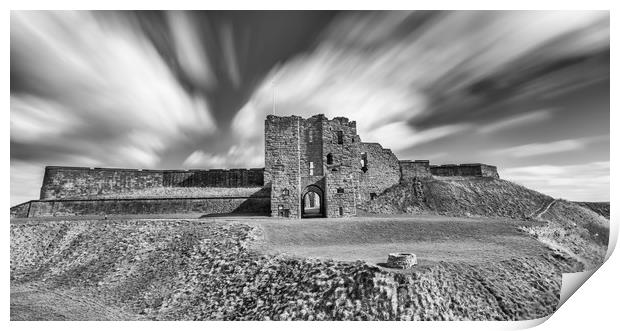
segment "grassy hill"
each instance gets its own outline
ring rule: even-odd
[[[610,217],[610,203],[608,202],[573,202],[581,206],[591,210],[604,217],[607,219],[611,218]]]
[[[488,216],[518,218],[524,218],[534,213],[540,208],[554,199],[550,197],[505,180],[490,178],[476,178],[444,177],[440,179],[434,178],[425,178],[408,180],[388,189],[360,209],[369,213],[394,214],[412,214],[430,212],[444,215],[463,216]]]
[[[552,254],[511,258],[493,263],[478,264],[443,262],[415,269],[409,273],[395,273],[361,262],[344,262],[293,257],[260,253],[250,247],[260,234],[258,228],[245,224],[214,221],[151,221],[65,221],[22,223],[11,224],[11,319],[118,319],[189,320],[416,320],[506,320],[538,318],[552,313],[558,303],[562,272],[575,270],[575,263]],[[45,307],[44,313],[33,311],[37,307]]]
[[[462,215],[471,216],[505,217],[517,220],[538,220],[542,224],[533,226],[524,224],[521,228],[557,252],[582,263],[586,269],[595,268],[603,262],[607,249],[609,234],[609,203],[576,203],[562,200],[558,200],[509,181],[491,178],[435,177],[405,181],[386,190],[375,199],[362,206],[361,210],[369,214],[418,214],[431,213],[458,216]]]

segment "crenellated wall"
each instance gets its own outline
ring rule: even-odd
[[[68,167],[48,166],[46,168],[40,194],[40,199],[90,198],[105,195],[129,193],[137,190],[160,187],[254,187],[263,186],[263,169],[231,169],[225,170],[221,169],[203,170],[152,170],[109,168]]]

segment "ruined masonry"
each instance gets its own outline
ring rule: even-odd
[[[11,217],[25,217],[79,215],[196,213],[211,215],[242,214],[266,215],[288,218],[317,217],[354,217],[358,206],[373,199],[387,189],[405,180],[414,180],[417,197],[423,195],[420,179],[436,176],[490,177],[499,178],[496,167],[484,164],[462,164],[430,165],[428,160],[399,160],[390,149],[383,148],[380,144],[362,142],[357,134],[356,122],[343,117],[327,118],[321,114],[306,119],[298,116],[267,116],[265,123],[265,169],[155,170],[48,166],[45,170],[40,199],[27,202],[11,208]],[[174,195],[175,190],[182,192],[188,189],[198,189],[202,192],[215,191],[218,196],[211,194],[207,197]],[[160,196],[140,196],[145,190],[165,192]],[[137,196],[128,198],[133,192]]]

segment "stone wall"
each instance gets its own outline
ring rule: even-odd
[[[68,167],[47,166],[45,171],[40,199],[88,198],[119,193],[127,193],[137,190],[160,187],[256,187],[263,186],[263,169],[233,169],[225,170],[221,169],[203,170],[153,170],[105,168]]]
[[[28,217],[28,215],[30,208],[30,201],[28,202],[22,203],[18,205],[14,206],[10,208],[10,218],[24,218]]]
[[[182,198],[118,199],[72,200],[65,199],[61,200],[41,200],[25,203],[29,208],[20,206],[20,212],[11,207],[11,217],[40,217],[86,215],[105,215],[158,214],[184,214],[197,213],[209,215],[226,214],[238,214],[269,215],[270,207],[270,199],[266,197],[255,198],[251,197],[241,197],[237,198]]]
[[[265,185],[271,187],[271,216],[279,216],[299,218],[301,216],[300,205],[301,194],[300,181],[300,153],[301,117],[296,116],[286,117],[280,117],[269,115],[265,122]]]
[[[473,163],[469,164],[462,164],[458,165],[454,164],[436,165],[431,165],[430,167],[432,175],[437,176],[452,176],[475,177],[488,177],[499,178],[496,167],[489,165],[477,163]]]
[[[375,196],[380,194],[386,189],[399,183],[401,176],[399,161],[390,149],[386,149],[377,143],[361,143],[360,146],[361,157],[359,159],[358,164],[360,168],[360,179],[359,202],[371,200]],[[362,158],[366,160],[366,165],[363,170]]]
[[[269,115],[265,123],[265,185],[271,186],[272,210],[271,215],[297,218],[302,216],[301,196],[311,190],[322,195],[321,203],[323,213],[329,217],[344,217],[356,215],[356,196],[359,184],[359,159],[360,155],[359,148],[360,140],[356,132],[356,123],[341,117],[330,120],[323,115],[317,115],[307,119],[296,116],[281,117]]]
[[[427,178],[432,176],[430,168],[429,161],[427,160],[417,160],[413,161],[409,160],[401,160],[399,161],[401,172],[401,179],[405,180],[415,178]]]
[[[331,120],[324,119],[323,124],[323,153],[325,160],[331,155],[332,164],[325,163],[325,180],[326,186],[325,197],[326,217],[350,217],[356,215],[356,197],[359,184],[360,162],[360,140],[356,130],[356,122],[343,117],[337,117]]]

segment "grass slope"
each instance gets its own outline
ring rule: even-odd
[[[561,200],[557,200],[545,195],[505,180],[485,178],[436,177],[405,181],[385,191],[374,200],[363,206],[362,210],[371,213],[405,214],[432,213],[447,215],[477,215],[491,217],[505,217],[517,220],[538,220],[544,223],[538,225],[520,224],[521,229],[559,253],[581,262],[586,269],[593,269],[603,263],[609,234],[609,219],[602,216],[609,215],[609,204],[593,203],[577,203]]]
[[[490,178],[469,178],[446,177],[439,179],[418,179],[405,181],[385,191],[374,200],[363,206],[362,210],[372,213],[395,214],[413,214],[423,212],[432,212],[443,215],[464,216],[487,216],[498,217],[523,218],[530,215],[546,203],[551,202],[553,198],[505,180]]]
[[[571,202],[563,200],[557,200],[539,217],[547,222],[543,226],[523,227],[526,231],[535,236],[538,240],[559,251],[583,263],[586,269],[594,269],[602,264],[606,253],[609,239],[609,220],[591,210]]]
[[[607,219],[610,219],[610,203],[608,202],[573,202],[581,206],[591,210],[604,217]]]
[[[77,301],[92,300],[108,308],[98,316],[84,315],[84,319],[144,318],[158,320],[405,320],[485,320],[492,319],[505,320],[538,318],[552,313],[558,304],[562,272],[574,270],[574,265],[558,256],[547,254],[534,257],[513,258],[491,264],[475,264],[442,262],[404,274],[392,273],[361,262],[341,262],[262,254],[250,248],[257,231],[250,225],[229,222],[161,221],[102,221],[40,222],[11,224],[11,312],[14,319],[42,316],[51,319],[66,319],[76,315],[69,312],[23,312],[28,300],[41,302],[40,293],[65,293],[55,296],[57,310],[74,307]],[[24,288],[34,289],[35,295],[29,294]]]

